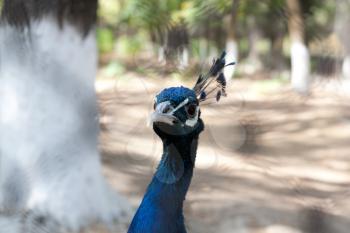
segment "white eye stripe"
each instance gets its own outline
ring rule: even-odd
[[[189,100],[187,97],[186,99],[179,104],[178,104],[176,108],[175,108],[169,113],[171,114],[175,113],[177,110],[186,105],[189,101]]]
[[[160,113],[168,114],[172,114],[173,108],[173,107],[170,102],[171,101],[164,101],[166,102],[162,102],[157,105],[156,108]],[[163,111],[167,110],[166,111],[166,112]]]

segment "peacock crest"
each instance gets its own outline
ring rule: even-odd
[[[226,96],[226,85],[227,83],[223,71],[224,67],[232,65],[235,65],[235,61],[226,65],[225,59],[226,53],[224,50],[219,58],[213,60],[213,64],[210,69],[205,75],[201,74],[200,75],[193,89],[195,92],[198,100],[200,104],[201,103],[212,100],[220,101],[221,96]]]
[[[178,123],[182,126],[194,127],[197,123],[200,116],[200,104],[211,101],[218,102],[222,96],[226,96],[226,80],[223,71],[224,67],[236,64],[234,63],[225,64],[225,60],[226,52],[224,51],[219,58],[213,60],[213,64],[209,70],[205,75],[201,74],[198,79],[195,85],[192,89],[183,86],[166,88],[156,95],[155,99],[154,108],[155,112],[152,113],[149,119],[149,125],[157,121],[173,125]]]

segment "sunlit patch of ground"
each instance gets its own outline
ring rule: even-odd
[[[264,81],[234,80],[228,91],[230,96],[217,105],[202,106],[202,115],[207,128],[201,136],[195,173],[185,205],[185,216],[189,231],[195,233],[301,233],[348,233],[350,228],[350,159],[350,98],[329,84],[315,85],[310,96],[300,96],[292,92],[284,85],[270,85]],[[104,171],[111,184],[128,198],[136,209],[157,165],[161,151],[160,141],[147,126],[147,117],[152,108],[154,95],[163,88],[173,85],[180,85],[181,81],[175,81],[168,79],[148,79],[131,76],[118,81],[100,81],[96,82],[101,110],[101,126],[102,130],[100,140]]]

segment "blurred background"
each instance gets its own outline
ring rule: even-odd
[[[218,102],[201,105],[202,118],[205,124],[205,130],[200,136],[195,173],[186,200],[184,209],[187,228],[190,233],[350,233],[350,142],[350,0],[130,0],[99,0],[98,19],[96,30],[99,64],[95,85],[99,102],[100,128],[99,146],[101,151],[104,174],[115,190],[125,196],[135,211],[138,206],[158,164],[162,151],[161,142],[146,122],[153,108],[154,96],[165,87],[182,85],[192,87],[200,74],[207,72],[213,61],[224,49],[227,53],[227,62],[236,62],[235,66],[225,67],[225,74],[228,81],[227,96]],[[32,0],[27,5],[35,17],[36,10],[29,7],[40,5],[41,1]],[[10,0],[14,7],[23,1]],[[31,66],[19,68],[25,72],[31,70]],[[78,9],[81,2],[76,1],[74,6]],[[22,16],[20,10],[13,17]],[[0,11],[4,3],[0,0]],[[71,1],[61,1],[67,5]]]
[[[107,69],[105,76],[112,76],[128,71],[133,64],[137,69],[131,69],[141,73],[145,70],[145,65],[156,65],[159,70],[174,72],[179,70],[184,71],[185,77],[194,77],[198,68],[206,65],[225,48],[231,59],[240,62],[234,73],[237,78],[264,74],[274,79],[288,82],[293,54],[300,60],[304,59],[308,66],[299,72],[308,74],[306,79],[319,76],[332,77],[341,74],[343,61],[348,55],[348,24],[349,2],[345,0],[331,1],[324,0],[320,1],[309,0],[305,1],[268,0],[262,1],[232,1],[228,0],[190,1],[178,0],[160,1],[156,0],[122,1],[101,0],[99,7],[98,41],[102,67]],[[301,84],[294,84],[295,88],[299,88],[303,81],[298,80]],[[295,66],[301,65],[294,61]],[[305,86],[302,91],[307,91]],[[292,49],[294,44],[294,53]]]
[[[159,140],[145,123],[152,108],[154,95],[165,87],[177,85],[193,86],[199,74],[207,71],[213,60],[225,49],[228,54],[228,60],[237,62],[236,66],[226,68],[225,73],[229,81],[228,96],[219,103],[206,105],[201,107],[206,129],[201,135],[195,174],[185,203],[185,216],[189,232],[246,233],[348,233],[350,228],[350,165],[349,160],[350,112],[349,108],[350,52],[350,2],[346,0],[273,0],[256,1],[250,0],[118,0],[99,0],[99,20],[97,30],[98,47],[100,55],[98,76],[96,81],[101,113],[101,129],[100,144],[105,174],[113,186],[127,197],[135,208],[138,206],[160,158],[162,148]]]

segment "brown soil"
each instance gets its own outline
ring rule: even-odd
[[[285,86],[266,86],[260,81],[234,80],[228,92],[230,96],[218,104],[202,106],[202,115],[207,128],[201,135],[195,174],[185,203],[185,219],[190,233],[318,233],[350,233],[350,158],[350,101],[349,97],[322,85],[314,86],[311,96],[300,96],[292,92]],[[161,153],[161,145],[151,128],[146,127],[147,117],[151,110],[155,93],[168,86],[179,85],[180,81],[162,80],[148,80],[136,77],[127,77],[126,81],[98,81],[97,86],[101,109],[101,142],[102,158],[105,174],[114,188],[126,196],[136,209],[151,178]]]

